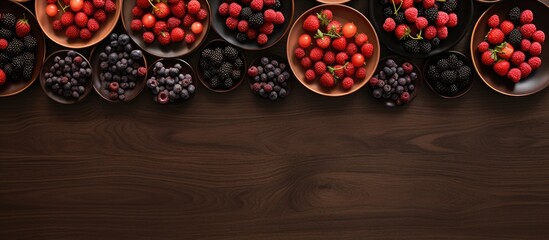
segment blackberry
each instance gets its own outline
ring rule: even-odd
[[[430,22],[434,22],[438,17],[438,11],[436,7],[431,7],[433,8],[426,9],[424,14],[425,14],[426,19]]]
[[[239,32],[239,33],[236,34],[236,39],[237,41],[242,43],[247,41],[248,39],[246,34],[244,33]]]
[[[242,75],[241,76],[241,71],[239,70],[233,70],[230,77],[234,80],[237,81],[240,79]]]
[[[210,49],[204,49],[201,54],[201,58],[205,59],[206,58],[210,57],[211,53],[212,55],[212,50]]]
[[[12,64],[14,68],[14,70],[18,71],[22,70],[25,64],[25,63],[24,59],[22,55],[17,55],[19,56],[15,56],[12,60]]]
[[[434,85],[435,91],[441,94],[442,94],[446,93],[447,89],[446,85],[439,81],[436,81]]]
[[[431,40],[431,43],[433,47],[439,46],[441,42],[439,38],[437,37],[435,37],[435,38]]]
[[[6,63],[10,61],[11,58],[10,57],[6,52],[0,52],[0,66],[2,66]]]
[[[432,48],[432,44],[428,41],[421,41],[420,46],[420,51],[423,53],[427,53],[431,52]]]
[[[22,77],[26,79],[30,78],[32,77],[33,69],[34,71],[34,66],[28,64],[23,67]]]
[[[448,84],[452,84],[456,82],[457,78],[457,72],[453,70],[446,70],[440,74],[440,79],[443,83]]]
[[[405,41],[404,47],[407,52],[414,53],[419,53],[420,51],[419,41],[413,39],[409,39]]]
[[[457,0],[446,0],[446,1],[442,6],[442,10],[448,13],[454,12],[457,7]]]
[[[508,16],[509,20],[516,22],[520,19],[521,11],[519,7],[515,7],[509,11]]]
[[[457,71],[458,78],[460,81],[464,81],[470,79],[471,77],[472,71],[470,67],[468,66],[461,66]]]
[[[455,84],[451,84],[448,88],[448,94],[451,96],[456,96],[458,94],[459,90],[458,86]]]
[[[29,52],[25,52],[23,55],[24,61],[25,61],[25,65],[30,65],[34,66],[35,56],[34,54]]]
[[[248,22],[250,27],[256,29],[261,27],[264,23],[264,18],[262,13],[255,13],[249,18]]]
[[[204,79],[209,80],[211,80],[213,76],[211,71],[209,70],[205,70],[203,73],[203,75]]]
[[[7,52],[13,55],[19,55],[22,51],[24,47],[24,46],[23,42],[18,39],[13,39],[8,45],[8,46],[6,49]]]
[[[388,7],[384,8],[384,14],[385,18],[392,17],[394,13],[394,11],[391,7]]]
[[[5,28],[11,29],[15,28],[15,27],[17,20],[17,19],[14,14],[10,13],[4,13],[0,22]]]
[[[229,78],[225,79],[223,82],[223,86],[225,89],[229,89],[229,88],[233,87],[234,83],[233,79]]]
[[[447,60],[449,65],[449,69],[457,69],[459,66],[459,60],[457,56],[458,55],[452,54],[447,58]]]
[[[440,71],[444,71],[450,69],[450,64],[447,59],[440,59],[436,64],[437,69]]]
[[[206,70],[210,68],[210,65],[207,59],[206,58],[202,58],[199,63],[200,68],[204,70]]]
[[[401,12],[397,13],[397,14],[394,19],[396,23],[396,24],[400,24],[404,22],[405,21],[405,17],[403,13]]]
[[[243,20],[247,20],[252,16],[253,12],[251,8],[250,7],[246,7],[242,9],[240,15],[240,19]]]
[[[212,66],[217,67],[221,65],[223,61],[224,60],[223,55],[221,48],[217,48],[213,51],[212,52],[210,57],[211,63]]]
[[[471,76],[470,78],[462,79],[460,79],[460,81],[458,83],[459,88],[462,89],[466,88],[471,82],[472,80]],[[459,75],[459,72],[458,73]]]
[[[420,6],[416,7],[418,11],[418,16],[424,16],[425,12],[425,8],[423,6]]]
[[[427,75],[430,80],[434,81],[438,79],[439,78],[439,74],[437,69],[435,65],[431,65],[430,67],[429,65],[428,73]]]
[[[0,30],[0,38],[6,39],[7,41],[11,41],[13,39],[14,35],[15,34],[11,31],[7,29],[3,28],[1,29]]]
[[[244,64],[242,60],[243,59],[238,58],[236,59],[234,64],[235,68],[241,69],[242,68]]]
[[[275,10],[279,9],[281,6],[281,1],[280,0],[276,0],[275,3],[272,8]]]
[[[4,69],[3,69],[6,75],[9,76],[13,75],[14,73],[14,69],[12,64],[10,63],[4,65]]]
[[[226,60],[232,61],[236,60],[238,58],[238,54],[237,50],[234,47],[228,46],[224,48],[223,56],[224,56]]]
[[[231,73],[232,73],[233,67],[231,63],[226,62],[221,65],[218,76],[223,79],[229,78]]]
[[[23,40],[24,46],[26,50],[32,51],[36,49],[37,45],[37,41],[36,40],[33,36],[29,35],[28,35],[23,38]]]
[[[507,38],[507,42],[514,46],[516,48],[520,48],[522,39],[523,37],[521,33],[518,28],[514,28],[509,34]]]
[[[220,81],[218,77],[216,76],[214,76],[210,81],[210,87],[216,89],[220,87]]]

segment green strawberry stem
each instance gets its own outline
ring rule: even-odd
[[[322,37],[327,36],[331,38],[337,38],[342,37],[338,34],[334,34],[333,32],[324,33],[319,29],[318,31],[317,29],[317,34],[313,37],[316,38],[324,38]]]
[[[415,36],[417,37],[414,37],[410,35],[408,36],[412,39],[417,40],[421,40],[424,38],[420,35],[422,34],[422,30],[420,30],[420,32]]]
[[[403,4],[402,0],[401,2],[398,8],[397,8],[394,0],[391,0],[394,10],[394,15],[398,15],[397,14],[401,8]]]
[[[318,19],[319,19],[322,26],[327,26],[330,22],[326,17],[326,15],[322,13],[323,11],[322,9],[320,13],[316,13]]]
[[[339,77],[335,75],[335,71],[344,70],[349,63],[350,62],[346,62],[343,66],[336,68],[329,66],[328,67],[328,71],[333,75],[335,80],[339,80]]]

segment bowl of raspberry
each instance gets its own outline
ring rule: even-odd
[[[549,85],[549,68],[543,66],[543,60],[549,58],[549,51],[543,51],[545,39],[545,34],[549,29],[549,23],[543,18],[549,14],[549,7],[540,1],[532,0],[523,0],[521,1],[504,1],[490,7],[478,20],[473,31],[470,48],[472,59],[475,69],[482,80],[491,88],[499,93],[510,96],[527,96],[541,91]]]

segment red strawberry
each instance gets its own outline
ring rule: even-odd
[[[305,57],[306,54],[303,48],[296,48],[294,52],[294,56],[295,54],[296,58],[301,59],[304,57]]]
[[[321,11],[321,13],[322,17],[328,21],[332,21],[333,19],[333,13],[332,11],[328,9],[325,9]]]
[[[262,33],[260,33],[257,37],[257,41],[258,45],[264,45],[268,43],[268,36],[266,34]]]
[[[543,31],[539,30],[538,30],[532,35],[532,39],[534,42],[543,43],[544,43],[545,39],[545,33]]]
[[[527,39],[523,39],[521,42],[521,51],[525,52],[529,52],[529,50],[531,46],[531,42]]]
[[[326,49],[330,47],[331,43],[331,38],[329,36],[325,36],[324,34],[324,36],[317,38],[316,41],[317,46],[323,49]]]
[[[340,65],[336,65],[333,67],[328,67],[328,69],[336,78],[341,79],[345,77],[345,66]]]
[[[519,69],[521,72],[521,78],[526,78],[531,74],[532,70],[532,67],[526,62],[524,62],[519,65]]]
[[[6,78],[7,78],[5,73],[1,68],[0,70],[0,85],[4,85],[6,82]]]
[[[232,2],[229,6],[229,15],[235,18],[238,18],[240,15],[242,8],[243,7],[239,4],[235,2]]]
[[[103,23],[107,20],[107,16],[104,10],[103,9],[99,9],[94,13],[94,17],[93,18],[97,20],[99,23]]]
[[[510,68],[510,64],[509,62],[505,60],[501,60],[494,64],[493,68],[496,73],[501,76],[506,76],[508,73]]]
[[[536,70],[537,69],[541,66],[542,62],[541,58],[537,57],[533,57],[528,60],[528,64],[531,66],[532,70]]]
[[[163,32],[167,31],[168,29],[166,22],[162,21],[157,21],[154,26],[153,31],[155,35],[159,35]]]
[[[507,19],[500,24],[500,28],[504,35],[508,35],[515,27],[513,23]]]
[[[179,42],[183,41],[185,36],[185,32],[182,28],[178,27],[172,29],[170,34],[171,40],[171,42]]]
[[[65,32],[65,35],[70,39],[77,39],[80,35],[80,29],[75,25],[71,25],[69,26],[68,26]]]
[[[486,51],[482,54],[481,59],[482,64],[489,66],[492,66],[490,65],[494,64],[495,60],[497,57],[498,56],[490,51]]]
[[[349,90],[353,87],[354,83],[354,81],[351,77],[348,77],[344,78],[342,82],[342,86],[344,90]]]
[[[314,64],[314,70],[315,74],[320,75],[324,74],[327,70],[327,67],[325,63],[321,61],[319,61]]]
[[[181,25],[181,20],[175,17],[170,17],[167,21],[168,28],[171,29],[172,29]]]
[[[324,52],[321,48],[317,47],[316,47],[312,49],[309,54],[310,59],[314,62],[320,61],[323,58]]]
[[[7,48],[8,44],[7,40],[5,39],[0,39],[0,50],[5,50]]]
[[[310,58],[309,57],[305,57],[301,59],[300,63],[303,68],[307,69],[311,68],[312,64],[312,62]]]
[[[415,23],[416,28],[419,30],[425,29],[428,25],[429,24],[427,19],[424,17],[418,17]]]
[[[424,32],[424,38],[428,40],[430,40],[434,39],[437,35],[438,34],[437,29],[436,27],[431,25],[426,28]]]
[[[270,22],[266,22],[260,27],[259,32],[261,33],[263,33],[267,35],[273,34],[272,33],[274,30],[274,24]]]
[[[526,57],[524,53],[521,51],[515,51],[511,56],[511,63],[518,66],[519,65],[524,62]]]
[[[332,47],[336,50],[340,51],[344,51],[347,45],[347,41],[345,37],[340,37],[332,41]]]
[[[524,38],[531,38],[536,31],[536,25],[532,24],[525,24],[521,26],[520,29],[519,29],[522,34]]]
[[[336,34],[340,34],[342,30],[343,26],[339,21],[335,20],[332,20],[326,27],[326,31],[332,33]]]
[[[505,59],[510,59],[514,51],[514,47],[506,42],[505,42],[498,46],[498,48],[499,48],[497,52],[498,52],[498,57]]]
[[[93,3],[94,7],[99,8],[103,8],[105,6],[106,2],[106,0],[93,0]],[[148,2],[149,1],[144,0],[142,1],[138,0],[136,5],[142,8],[146,8],[150,6]]]
[[[367,70],[363,67],[359,67],[361,68],[356,69],[355,73],[355,77],[358,79],[362,79],[366,78],[367,72]]]
[[[63,13],[61,17],[61,23],[66,27],[72,25],[74,22],[74,14],[70,11],[66,11],[68,12]]]
[[[334,77],[331,73],[325,72],[320,78],[320,84],[324,87],[330,88],[335,86],[335,81]]]
[[[360,33],[356,36],[355,37],[355,44],[359,47],[360,47],[368,41],[368,36],[364,33]]]
[[[491,44],[497,45],[503,42],[505,38],[505,36],[501,29],[496,28],[492,28],[494,29],[490,30],[487,36],[487,42]]]
[[[208,11],[204,9],[200,9],[198,13],[196,15],[196,19],[198,19],[200,21],[205,20],[208,16]]]
[[[189,14],[195,15],[199,12],[201,7],[201,3],[199,1],[195,0],[192,0],[187,3],[187,10]]]
[[[225,2],[223,2],[218,8],[218,12],[221,16],[225,17],[229,15],[229,3]]]
[[[95,8],[92,2],[85,1],[83,5],[82,12],[83,12],[88,16],[92,16],[95,11]]]
[[[368,43],[364,45],[363,45],[361,49],[361,51],[362,55],[366,58],[369,58],[373,56],[374,51],[374,47],[372,43]]]
[[[484,41],[482,42],[478,45],[477,50],[482,53],[486,52],[486,50],[487,52],[490,46],[486,41]]]
[[[458,24],[458,18],[457,14],[453,13],[450,13],[449,15],[449,19],[446,25],[448,27],[452,28],[457,26]]]
[[[171,37],[169,32],[163,32],[165,31],[159,33],[161,34],[158,34],[158,40],[161,45],[166,45],[170,44],[171,40]]]
[[[342,65],[346,63],[349,58],[349,57],[345,52],[341,52],[337,54],[335,60],[336,63]]]
[[[116,11],[116,7],[117,8],[115,3],[111,0],[107,0],[104,7],[105,12],[109,13],[114,12]]]
[[[408,25],[405,24],[401,24],[397,26],[395,30],[395,36],[400,40],[404,39],[410,34],[411,30],[408,26]]]
[[[268,22],[272,23],[276,21],[276,14],[275,10],[271,9],[267,9],[263,14],[264,14],[264,19],[267,23]]]
[[[542,45],[538,42],[533,42],[531,45],[529,52],[531,56],[539,56],[541,54],[542,50]]]
[[[525,10],[521,13],[520,18],[520,22],[523,24],[527,24],[533,22],[534,16],[533,12],[530,10]]]
[[[179,19],[182,19],[184,16],[185,18],[186,10],[185,5],[183,1],[180,1],[175,4],[170,5],[170,11],[173,16]],[[228,3],[227,6],[227,10],[226,15],[222,14],[221,13],[221,9],[220,12],[220,13],[223,17],[224,16],[228,15]],[[223,4],[221,4],[220,9],[222,8],[222,5],[223,7],[225,3]]]
[[[316,78],[316,74],[314,70],[310,69],[308,69],[305,73],[305,79],[310,82],[314,81]]]
[[[520,81],[522,73],[521,73],[520,69],[516,68],[512,68],[507,74],[508,79],[509,79],[516,83]]]
[[[135,18],[141,18],[144,14],[144,10],[141,8],[137,6],[136,5],[133,9],[132,7],[132,16]]]
[[[412,7],[405,10],[404,13],[406,20],[412,23],[415,23],[417,19],[418,15],[418,10],[416,8]]]
[[[27,19],[26,19],[24,14],[23,13],[23,18],[18,20],[16,24],[15,29],[16,35],[20,38],[22,38],[26,36],[30,33],[31,28],[29,24]]]
[[[383,23],[383,28],[386,32],[390,32],[394,31],[396,27],[396,23],[393,18],[389,18],[391,17],[387,18],[386,17],[384,24]]]
[[[488,20],[488,26],[491,28],[497,28],[500,24],[500,19],[498,15],[496,14],[492,15]]]
[[[195,43],[196,39],[196,36],[191,32],[190,32],[186,34],[185,39],[186,44],[190,45],[191,44]]]
[[[263,8],[263,2],[264,4],[263,0],[252,0],[250,4],[250,8],[251,6],[252,10],[257,11],[261,11]]]
[[[91,39],[92,35],[91,31],[88,30],[90,29],[84,28],[82,29],[81,29],[79,34],[81,39],[86,40],[87,40]]]
[[[152,32],[144,32],[143,35],[143,41],[148,44],[150,44],[154,42],[155,36]]]
[[[78,27],[83,28],[87,26],[88,18],[86,14],[82,12],[77,12],[75,16],[75,22]]]
[[[303,23],[303,29],[306,31],[312,32],[316,32],[320,27],[320,21],[317,16],[313,15],[309,15],[305,20]]]
[[[345,51],[349,56],[351,56],[358,52],[358,48],[356,44],[352,43],[349,43],[346,48]]]
[[[445,26],[449,20],[449,14],[443,11],[439,11],[438,14],[438,16],[435,21],[435,25],[438,27]]]
[[[93,19],[89,19],[87,24],[87,28],[92,32],[98,31],[99,29],[99,24],[96,19],[91,18]],[[135,19],[139,21],[140,26],[142,26],[141,20],[137,19]],[[132,22],[133,24],[133,21]]]
[[[329,65],[333,65],[336,61],[336,56],[334,52],[332,51],[326,51],[322,59],[325,63]]]
[[[237,28],[239,32],[246,33],[248,31],[249,27],[249,25],[247,21],[246,20],[243,20],[239,21]]]

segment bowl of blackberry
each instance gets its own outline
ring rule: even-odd
[[[400,55],[410,58],[426,58],[448,50],[460,41],[468,30],[469,30],[473,20],[474,11],[473,0],[381,0],[379,1],[370,1],[370,17],[376,29],[380,29],[379,39],[392,51]]]
[[[268,48],[280,41],[288,31],[292,23],[294,11],[294,0],[246,0],[248,1],[239,0],[235,1],[231,0],[209,0],[212,7],[212,24],[216,32],[224,39],[230,43],[247,50],[260,50]]]
[[[130,37],[126,34],[111,33],[110,36],[103,41],[92,50],[90,56],[92,68],[97,70],[93,72],[93,86],[96,92],[104,99],[111,102],[128,102],[138,96],[144,87],[147,74],[147,62],[143,52],[132,43]]]
[[[237,48],[225,41],[221,40],[213,40],[206,45],[201,51],[200,56],[196,69],[198,69],[198,77],[204,86],[210,90],[216,92],[223,93],[232,91],[238,87],[243,81],[245,74],[246,64],[244,54]]]
[[[12,96],[21,92],[28,88],[39,76],[40,72],[40,67],[44,61],[46,52],[44,40],[44,36],[37,21],[32,13],[22,5],[18,3],[10,1],[5,1],[0,12],[0,97]]]
[[[248,84],[253,94],[265,99],[270,99],[272,102],[280,99],[285,99],[290,93],[289,87],[291,78],[293,77],[290,70],[286,59],[275,54],[259,57],[253,61],[247,71],[248,79]]]
[[[374,98],[385,104],[387,106],[391,107],[407,105],[413,101],[417,95],[418,90],[421,84],[422,77],[421,72],[417,65],[407,59],[396,56],[390,56],[381,60],[379,65],[373,77],[368,83],[368,89]]]
[[[92,75],[92,70],[89,61],[81,54],[73,50],[60,50],[49,55],[42,67],[40,78],[40,83],[45,94],[56,102],[63,104],[72,104],[80,102],[86,98],[93,88],[91,79]]]
[[[149,89],[153,96],[153,101],[154,101],[160,104],[170,104],[184,102],[191,99],[196,94],[196,75],[192,68],[188,63],[181,59],[175,58],[167,58],[165,59],[160,59],[156,61],[149,67],[148,76],[146,83],[147,88]]]
[[[447,99],[458,98],[466,94],[471,89],[474,78],[471,61],[463,54],[459,52],[451,51],[436,55],[427,60],[425,64],[424,72],[427,84],[431,90],[441,97]]]

